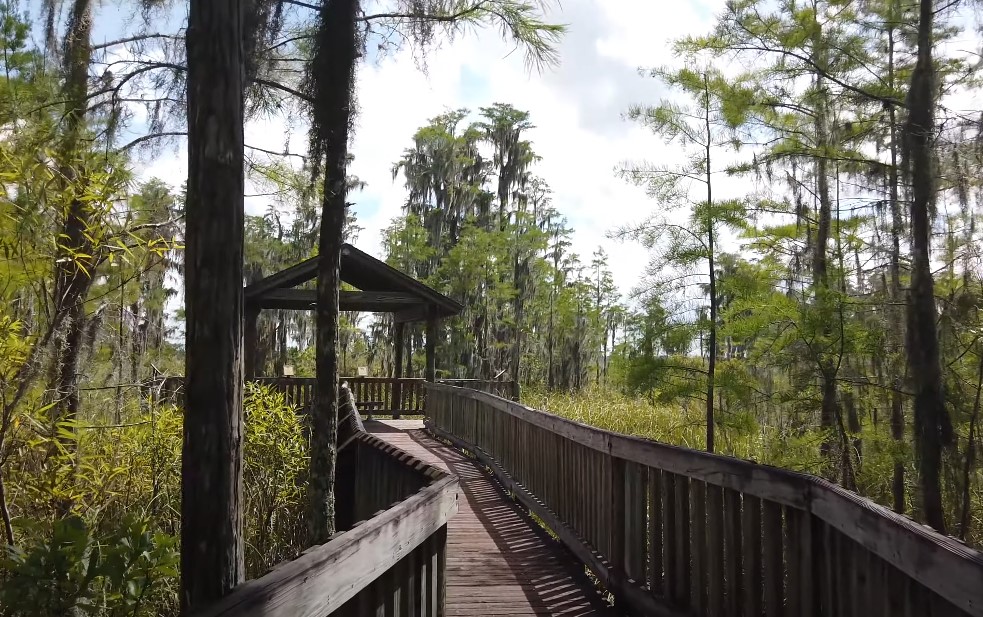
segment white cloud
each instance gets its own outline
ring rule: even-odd
[[[377,63],[360,66],[358,85],[359,116],[352,151],[356,158],[351,172],[369,184],[363,192],[352,196],[364,229],[358,243],[369,252],[380,254],[381,231],[399,212],[406,196],[399,180],[392,182],[391,168],[420,126],[445,109],[482,107],[499,101],[529,111],[536,127],[529,135],[543,160],[536,171],[554,190],[554,206],[566,216],[575,231],[574,248],[587,263],[598,244],[606,248],[617,283],[625,293],[638,281],[647,259],[644,248],[607,239],[604,234],[620,225],[643,219],[655,206],[641,191],[616,177],[614,170],[623,160],[671,157],[672,149],[619,117],[631,103],[656,101],[661,94],[658,85],[635,74],[636,66],[668,64],[674,61],[667,43],[671,38],[710,30],[714,9],[722,1],[680,3],[668,17],[664,7],[649,0],[569,0],[550,18],[569,25],[570,31],[561,47],[561,66],[542,75],[527,73],[520,52],[501,41],[497,31],[487,30],[445,44],[427,55],[428,73],[420,72],[411,51],[400,51]],[[274,120],[247,128],[247,143],[273,150],[282,149],[285,134],[292,129],[292,150],[301,152],[305,129]],[[144,176],[158,175],[179,185],[187,170],[183,149],[178,160],[165,156],[146,169]],[[256,211],[258,200],[250,200],[250,211]]]

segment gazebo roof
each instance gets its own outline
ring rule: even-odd
[[[341,280],[360,291],[339,291],[340,310],[393,313],[397,323],[419,321],[458,314],[463,309],[462,305],[402,272],[346,243],[341,250]],[[316,279],[318,258],[314,257],[244,287],[244,300],[247,309],[313,310],[316,305],[316,291],[311,289],[295,289],[298,285]]]

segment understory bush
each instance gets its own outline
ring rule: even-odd
[[[178,407],[144,404],[144,409],[124,410],[125,421],[111,424],[97,412],[77,421],[61,424],[52,436],[44,412],[20,416],[7,438],[7,455],[3,470],[8,503],[15,531],[15,543],[0,560],[0,614],[10,617],[80,614],[113,616],[162,615],[177,613],[180,518],[182,413]],[[285,403],[283,395],[263,386],[247,384],[245,400],[244,479],[244,530],[247,577],[261,576],[274,565],[300,554],[303,540],[303,491],[307,462],[307,439],[296,410]]]

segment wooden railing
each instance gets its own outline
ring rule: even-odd
[[[424,414],[425,378],[354,377],[342,377],[339,382],[348,384],[363,415],[391,415],[394,419],[406,415],[420,415]],[[314,401],[315,379],[303,377],[260,377],[249,381],[272,386],[284,393],[286,403],[301,409],[307,408]],[[457,380],[444,380],[440,382],[492,393],[518,401],[519,392],[518,385],[513,381],[461,379]],[[160,387],[156,389],[164,400],[175,401],[183,384],[183,377],[168,377],[160,381]]]
[[[613,433],[544,413],[489,394],[438,384],[428,384],[427,405],[428,427],[436,435],[474,454],[593,571],[618,602],[636,613],[656,615],[801,616],[983,616],[983,554],[826,481],[813,476]]]
[[[504,398],[510,399],[514,401],[519,401],[520,397],[519,382],[504,380],[459,379],[444,379],[438,381],[443,384],[485,392]]]
[[[339,528],[348,529],[331,537],[327,543],[309,548],[298,558],[280,565],[261,578],[244,583],[218,603],[195,617],[242,617],[257,615],[268,617],[306,617],[384,615],[406,615],[436,617],[444,614],[447,521],[457,510],[459,483],[457,478],[427,464],[365,432],[343,388],[343,415],[339,433],[345,441],[339,445],[337,499]]]
[[[370,413],[382,415],[392,415],[395,419],[402,415],[422,415],[424,407],[425,380],[421,378],[349,377],[343,379],[348,382],[359,408],[365,410]]]

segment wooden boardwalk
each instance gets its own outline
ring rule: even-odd
[[[384,420],[366,422],[366,430],[422,460],[460,477],[462,497],[458,514],[451,519],[448,526],[447,569],[447,617],[474,615],[491,617],[510,615],[555,615],[569,617],[616,614],[601,599],[584,572],[564,549],[538,526],[507,497],[497,482],[461,453],[434,440],[424,430],[419,420]]]

